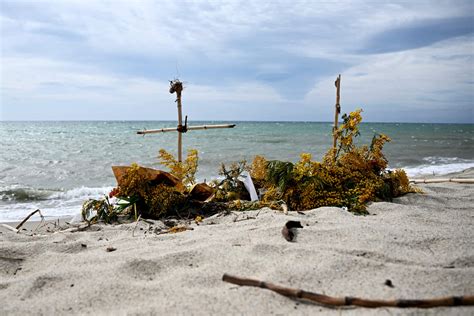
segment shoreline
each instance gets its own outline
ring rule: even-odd
[[[38,236],[1,231],[0,290],[4,303],[0,308],[0,314],[48,314],[52,313],[149,314],[179,313],[202,314],[269,314],[273,313],[312,314],[319,312],[336,315],[345,310],[357,315],[378,315],[381,309],[349,308],[334,309],[293,300],[263,289],[233,286],[220,280],[224,273],[257,279],[334,296],[351,296],[375,299],[419,299],[458,295],[474,295],[474,261],[474,220],[472,209],[474,202],[474,186],[469,184],[439,183],[417,185],[424,190],[425,194],[409,194],[390,202],[376,202],[369,205],[369,216],[356,216],[335,207],[324,207],[299,214],[291,211],[288,215],[267,209],[207,218],[199,224],[191,224],[192,230],[171,234],[157,234],[163,227],[157,222],[152,225],[146,222],[117,225],[93,225],[89,231],[44,233]],[[443,307],[430,309],[382,309],[391,313],[409,314],[422,312],[427,314],[470,315],[473,307]],[[281,236],[281,229],[287,220],[300,220],[304,228],[299,229],[295,242],[288,242]],[[474,169],[463,173],[464,177],[474,177]],[[27,222],[29,228],[38,222]],[[389,279],[393,287],[384,284]]]
[[[439,174],[421,174],[416,176],[410,177],[410,181],[414,180],[425,179],[427,180],[443,178],[441,179],[458,178],[463,179],[470,178],[474,178],[474,167],[470,167],[461,171]],[[76,214],[61,215],[57,216],[51,215],[47,215],[46,221],[55,221],[58,219],[62,220],[66,220],[74,217],[80,214],[80,206],[78,206]],[[0,224],[17,225],[22,220],[31,212],[36,208],[33,208],[21,218],[16,219],[12,220],[0,220]],[[30,220],[28,222],[40,221],[39,216],[35,216]],[[114,187],[108,185],[106,189],[110,190]],[[90,197],[84,197],[84,201],[90,198],[94,198],[89,196]],[[394,170],[389,168],[388,170]],[[101,198],[99,197],[93,197],[96,198]],[[71,190],[76,190],[75,188]]]

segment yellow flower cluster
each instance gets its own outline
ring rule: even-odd
[[[393,197],[413,191],[403,170],[391,173],[385,170],[388,163],[382,151],[384,144],[391,139],[381,134],[375,135],[370,146],[354,146],[354,140],[359,134],[359,125],[362,120],[361,109],[343,116],[344,121],[336,132],[338,137],[337,148],[331,148],[326,154],[321,163],[313,161],[311,154],[305,153],[301,154],[300,159],[293,167],[290,178],[284,192],[280,192],[281,188],[268,177],[264,176],[273,173],[268,170],[272,166],[261,156],[256,157],[251,168],[251,175],[257,179],[258,185],[266,191],[263,197],[263,203],[282,199],[292,210],[306,210],[324,206],[346,206],[350,211],[358,213],[365,213],[367,203],[380,199],[389,200]]]
[[[170,169],[170,173],[174,175],[182,181],[186,185],[191,185],[195,184],[195,176],[197,172],[198,164],[198,152],[196,149],[192,149],[188,150],[187,157],[184,162],[179,162],[174,156],[163,149],[160,149],[158,158],[160,159],[160,163]]]
[[[388,177],[390,184],[391,182],[392,195],[397,196],[399,196],[408,193],[422,193],[422,189],[415,187],[411,185],[405,171],[402,169],[397,169],[392,172],[388,173]]]
[[[267,161],[263,156],[257,155],[254,159],[251,166],[251,172],[250,174],[253,180],[264,180],[266,177],[266,169]]]
[[[357,111],[352,112],[348,115],[345,114],[341,117],[343,118],[343,122],[339,127],[335,133],[336,133],[339,143],[339,147],[338,151],[343,150],[348,150],[352,149],[353,145],[353,139],[359,135],[359,125],[362,120],[361,112],[363,111],[360,109],[355,110]]]

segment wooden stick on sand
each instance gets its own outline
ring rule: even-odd
[[[321,294],[306,291],[298,289],[289,288],[270,283],[248,278],[242,278],[224,274],[222,280],[236,285],[257,287],[270,290],[276,292],[281,295],[297,299],[303,299],[307,300],[328,306],[356,306],[373,308],[378,307],[421,308],[428,308],[446,306],[474,305],[474,296],[457,296],[436,298],[432,299],[416,300],[412,299],[406,300],[374,300],[352,297],[333,297]]]
[[[440,178],[438,179],[414,179],[410,180],[410,182],[415,183],[441,183],[448,182],[459,183],[474,184],[474,179],[460,178]]]
[[[16,229],[19,230],[28,219],[32,216],[37,213],[39,213],[39,215],[40,215],[42,219],[44,219],[43,215],[42,215],[40,210],[38,209],[32,212],[24,219],[23,220],[21,223],[16,226]]]
[[[18,233],[18,229],[15,228],[11,226],[6,224],[0,223],[0,226],[5,228],[16,233]]]

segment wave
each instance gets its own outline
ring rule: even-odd
[[[64,216],[73,216],[80,213],[83,202],[88,199],[98,199],[109,193],[114,188],[110,186],[98,187],[87,187],[83,186],[67,190],[56,190],[16,185],[9,186],[0,186],[0,222],[18,221],[24,218],[32,211],[36,209],[41,209],[43,215],[48,218],[56,218]],[[407,173],[409,177],[416,177],[424,175],[443,175],[456,172],[460,172],[474,167],[474,159],[471,160],[458,158],[436,157],[425,157],[422,164],[408,166],[403,168]],[[207,180],[215,177],[206,177]],[[40,220],[34,217],[33,220]]]
[[[452,157],[426,157],[422,159],[427,163],[415,166],[411,166],[403,168],[406,172],[409,177],[419,176],[424,175],[444,175],[452,173],[461,172],[470,168],[474,168],[474,160],[464,159]]]
[[[40,209],[45,218],[50,219],[80,214],[83,202],[89,199],[98,199],[109,193],[113,187],[79,187],[64,191],[38,188],[22,187],[18,185],[7,187],[0,187],[0,222],[13,222],[21,220],[26,217],[29,213],[36,209]],[[39,216],[35,215],[31,220],[40,220]]]
[[[14,186],[4,187],[0,187],[0,201],[9,202],[28,202],[37,201],[60,200],[72,200],[93,198],[97,198],[107,194],[111,191],[113,187],[80,187],[64,191],[47,189],[26,187],[15,185]]]

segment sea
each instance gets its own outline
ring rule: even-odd
[[[100,198],[107,194],[116,184],[111,167],[117,165],[129,165],[134,162],[147,167],[167,169],[160,165],[157,157],[159,149],[163,148],[176,155],[177,149],[177,132],[137,135],[138,130],[175,127],[177,122],[167,121],[62,121],[4,122],[0,123],[0,222],[18,221],[38,208],[47,219],[79,214],[84,200]],[[235,128],[189,131],[183,135],[183,146],[185,151],[191,148],[197,149],[199,153],[198,179],[207,181],[217,178],[220,165],[244,160],[250,163],[255,155],[263,155],[270,160],[274,159],[296,162],[301,152],[310,153],[319,161],[332,144],[332,124],[321,122],[231,122],[236,124]],[[474,124],[361,123],[359,143],[369,144],[375,132],[387,135],[393,140],[383,148],[391,168],[404,168],[410,177],[420,177],[424,175],[442,175],[474,167]],[[231,123],[212,121],[187,122],[194,125]]]

